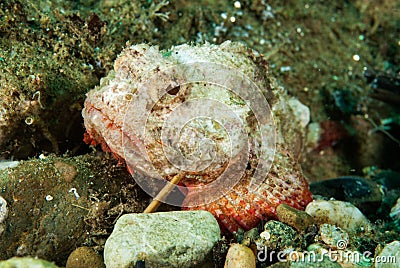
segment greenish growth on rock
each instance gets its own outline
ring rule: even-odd
[[[287,267],[294,268],[341,268],[342,266],[338,263],[332,260],[328,257],[323,255],[316,255],[316,259],[320,260],[322,260],[317,262],[312,260],[307,260],[307,259],[299,261],[291,262],[290,263]]]

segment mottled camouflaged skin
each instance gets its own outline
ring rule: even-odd
[[[296,119],[286,103],[287,97],[284,92],[268,74],[268,66],[262,56],[238,43],[226,42],[218,46],[207,44],[200,46],[192,46],[184,45],[172,48],[172,51],[180,51],[189,58],[184,60],[198,60],[222,62],[240,70],[262,88],[273,113],[277,129],[276,150],[272,166],[265,179],[258,188],[250,193],[248,186],[252,173],[252,167],[246,171],[246,175],[226,195],[211,203],[204,205],[184,208],[194,199],[200,198],[189,190],[183,204],[184,209],[198,209],[210,211],[216,218],[220,224],[222,231],[236,232],[239,228],[246,230],[255,227],[260,221],[276,218],[275,210],[279,204],[283,203],[302,210],[312,199],[307,182],[302,173],[292,152],[301,144],[302,132]],[[115,72],[110,74],[102,81],[100,86],[89,92],[82,112],[86,129],[85,142],[92,144],[101,144],[103,150],[112,152],[119,159],[126,162],[129,170],[133,159],[124,159],[124,146],[121,139],[128,140],[133,150],[141,151],[145,146],[140,136],[134,135],[134,130],[123,128],[125,117],[132,94],[139,90],[136,86],[152,74],[157,73],[160,69],[172,66],[183,59],[171,57],[167,58],[157,48],[142,44],[126,48],[115,62]],[[147,166],[151,164],[144,159],[132,169],[148,175]],[[158,158],[159,141],[155,140],[153,159],[158,161],[159,165],[163,166],[163,159]],[[196,184],[196,180],[183,178],[180,183],[192,186]],[[256,157],[249,160],[257,162]],[[169,163],[165,162],[165,168]],[[201,186],[200,182],[195,186]]]
[[[304,210],[307,204],[312,201],[312,197],[311,193],[308,189],[308,184],[295,161],[288,151],[283,148],[277,148],[276,157],[278,164],[273,164],[263,183],[255,191],[250,192],[248,188],[248,178],[246,177],[239,182],[230,192],[216,201],[206,205],[188,208],[186,209],[193,209],[206,210],[212,213],[216,218],[220,224],[221,230],[227,230],[230,232],[235,232],[240,228],[244,230],[248,230],[257,226],[261,220],[277,219],[276,214],[276,209],[278,205],[283,203],[300,210]],[[186,197],[185,201],[188,202],[191,197],[190,191]]]

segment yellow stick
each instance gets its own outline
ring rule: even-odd
[[[179,183],[179,181],[185,176],[182,174],[178,174],[174,176],[171,181],[164,186],[164,187],[157,195],[143,212],[144,213],[149,213],[153,212],[158,208],[161,203],[160,199],[161,200],[163,200],[171,191],[175,185]]]

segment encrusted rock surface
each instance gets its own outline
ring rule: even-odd
[[[122,213],[143,211],[148,200],[147,196],[134,184],[132,176],[122,167],[118,167],[114,159],[86,155],[77,157],[59,157],[51,156],[21,162],[17,167],[0,170],[0,182],[1,196],[7,203],[1,202],[0,211],[0,225],[4,227],[4,231],[0,235],[0,259],[6,259],[15,256],[36,256],[50,261],[54,261],[60,266],[64,266],[67,258],[71,251],[85,243],[90,243],[101,248],[104,244],[101,239],[110,232],[116,217]]]

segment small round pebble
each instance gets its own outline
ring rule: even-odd
[[[66,264],[66,268],[85,268],[89,267],[94,268],[105,268],[105,266],[102,258],[93,248],[87,247],[83,246],[85,247],[80,247],[74,250],[69,256]]]
[[[331,248],[334,249],[341,249],[343,250],[347,248],[349,241],[349,235],[343,230],[341,228],[334,225],[328,224],[323,224],[321,225],[320,226],[320,236],[322,241]]]
[[[229,249],[227,254],[225,263],[224,268],[254,268],[256,267],[256,263],[255,256],[250,248],[240,244],[232,244]]]
[[[299,241],[296,241],[297,234],[295,230],[291,227],[279,221],[271,220],[266,223],[264,227],[264,231],[260,233],[260,237],[255,242],[258,248],[265,250],[265,249],[270,250],[283,250],[291,248],[296,248],[296,243]]]

